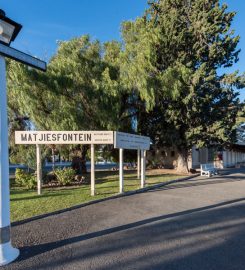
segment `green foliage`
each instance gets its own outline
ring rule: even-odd
[[[27,167],[33,171],[35,171],[37,167],[36,162],[36,146],[34,145],[15,145],[14,141],[14,137],[13,140],[10,140],[10,159],[11,163],[16,164],[25,164]],[[39,146],[42,148],[41,153],[42,162],[44,165],[44,161],[48,151],[49,150],[48,147]]]
[[[240,107],[237,90],[243,88],[245,83],[245,76],[238,73],[227,74],[225,68],[230,67],[238,61],[239,51],[237,47],[239,38],[230,27],[236,12],[229,12],[226,5],[221,5],[219,0],[151,0],[144,16],[122,24],[122,43],[113,41],[102,44],[98,41],[91,41],[89,36],[83,36],[59,43],[58,51],[49,62],[47,73],[42,73],[12,61],[8,62],[8,78],[9,118],[13,119],[20,116],[27,116],[35,128],[41,130],[87,130],[112,129],[139,133],[150,136],[154,144],[161,146],[175,146],[186,158],[189,151],[194,144],[200,147],[212,144],[227,145],[236,141],[236,121]],[[73,152],[84,161],[87,153],[87,147],[72,147]],[[12,129],[29,129],[28,123],[21,121]]]
[[[15,174],[15,181],[17,185],[22,186],[22,185],[23,181],[22,183],[25,174],[24,170],[20,169],[17,168]]]
[[[156,29],[150,28],[150,25],[146,23],[145,18],[139,18],[134,22],[130,21],[128,22],[124,22],[122,26],[122,34],[124,42],[124,49],[121,55],[121,60],[120,71],[121,81],[127,92],[135,94],[140,97],[141,100],[144,100],[146,110],[150,110],[154,106],[156,95],[155,90],[160,86],[157,81],[155,76],[157,71],[154,63],[156,59],[156,55],[154,50],[152,50],[152,47],[156,38],[157,33]]]
[[[116,42],[108,42],[103,46],[97,41],[91,41],[89,36],[83,36],[72,40],[59,43],[58,51],[49,62],[46,73],[40,72],[13,61],[9,61],[8,66],[8,86],[9,116],[10,120],[22,115],[29,117],[31,123],[31,127],[40,130],[98,130],[117,129],[120,103],[117,80],[118,74],[117,66],[115,61],[120,51],[120,45]],[[25,154],[24,149],[18,148],[21,151],[15,151],[14,140],[14,136],[11,136],[11,153],[12,159],[18,160],[18,162],[26,163]],[[74,146],[67,146],[70,152],[80,152],[79,156],[86,156],[86,152],[81,146],[79,150]],[[13,126],[12,131],[27,129],[24,125]]]
[[[110,76],[114,76],[113,68],[102,58],[103,46],[97,41],[92,42],[87,35],[82,37],[59,43],[58,53],[49,61],[47,72],[43,73],[29,68],[15,62],[11,61],[8,66],[9,108],[17,114],[29,116],[32,122],[37,129],[68,130],[89,130],[113,128],[116,124],[117,109],[118,97],[110,84]],[[110,47],[108,44],[105,49]]]
[[[35,146],[31,145],[26,146],[24,145],[16,145],[11,148],[10,157],[10,161],[15,164],[24,164],[26,165],[33,170],[37,169],[36,168],[36,151]]]
[[[149,8],[144,16],[134,22],[126,22],[123,26],[124,49],[123,56],[123,76],[130,81],[130,85],[132,96],[137,95],[134,106],[137,115],[138,133],[150,135],[155,144],[161,146],[176,146],[180,153],[188,156],[188,151],[195,143],[199,147],[217,143],[223,145],[235,142],[236,117],[240,106],[236,89],[244,87],[244,75],[240,76],[237,72],[230,74],[222,74],[220,68],[231,67],[238,59],[239,51],[237,47],[239,39],[230,28],[235,13],[227,11],[227,5],[220,5],[218,0],[207,1],[203,0],[184,1],[180,0],[149,1]]]
[[[28,189],[34,189],[36,188],[37,184],[36,176],[34,174],[23,171],[25,170],[19,169],[17,167],[15,174],[15,181],[17,185],[24,187]]]
[[[72,180],[73,180],[75,175],[75,171],[71,168],[64,168],[62,169],[57,169],[55,170],[55,174],[59,183],[64,186],[67,185],[71,184]]]
[[[237,125],[237,126],[241,125],[245,123],[245,105],[243,102],[240,106],[240,107],[237,117],[236,121]]]

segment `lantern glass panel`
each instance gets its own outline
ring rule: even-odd
[[[6,22],[1,19],[0,20],[0,41],[4,43],[9,44],[11,41],[12,36],[14,32],[15,28],[14,26]]]

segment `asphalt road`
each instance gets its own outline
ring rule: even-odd
[[[174,184],[143,193],[101,202],[74,210],[18,225],[12,227],[12,240],[14,245],[20,248],[21,254],[19,260],[1,269],[23,269],[27,270],[46,269],[76,269],[111,270],[128,269],[201,270],[245,270],[245,170],[237,171],[233,170],[231,174],[220,177],[194,179]]]

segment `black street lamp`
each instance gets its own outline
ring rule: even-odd
[[[20,31],[22,27],[22,25],[8,18],[3,10],[0,9],[0,42],[4,44],[9,46],[11,42],[15,40],[16,37]]]

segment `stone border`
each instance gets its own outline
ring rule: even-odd
[[[178,178],[174,180],[170,180],[162,183],[153,185],[135,190],[131,191],[128,191],[123,193],[100,199],[94,200],[76,205],[71,207],[55,211],[48,213],[35,216],[23,220],[17,221],[11,223],[11,226],[17,226],[40,219],[63,213],[69,211],[75,210],[79,208],[109,200],[116,199],[122,197],[130,196],[135,194],[142,193],[146,191],[155,189],[164,186],[178,182],[186,181],[187,180],[200,176],[200,174],[196,174],[182,178]]]

